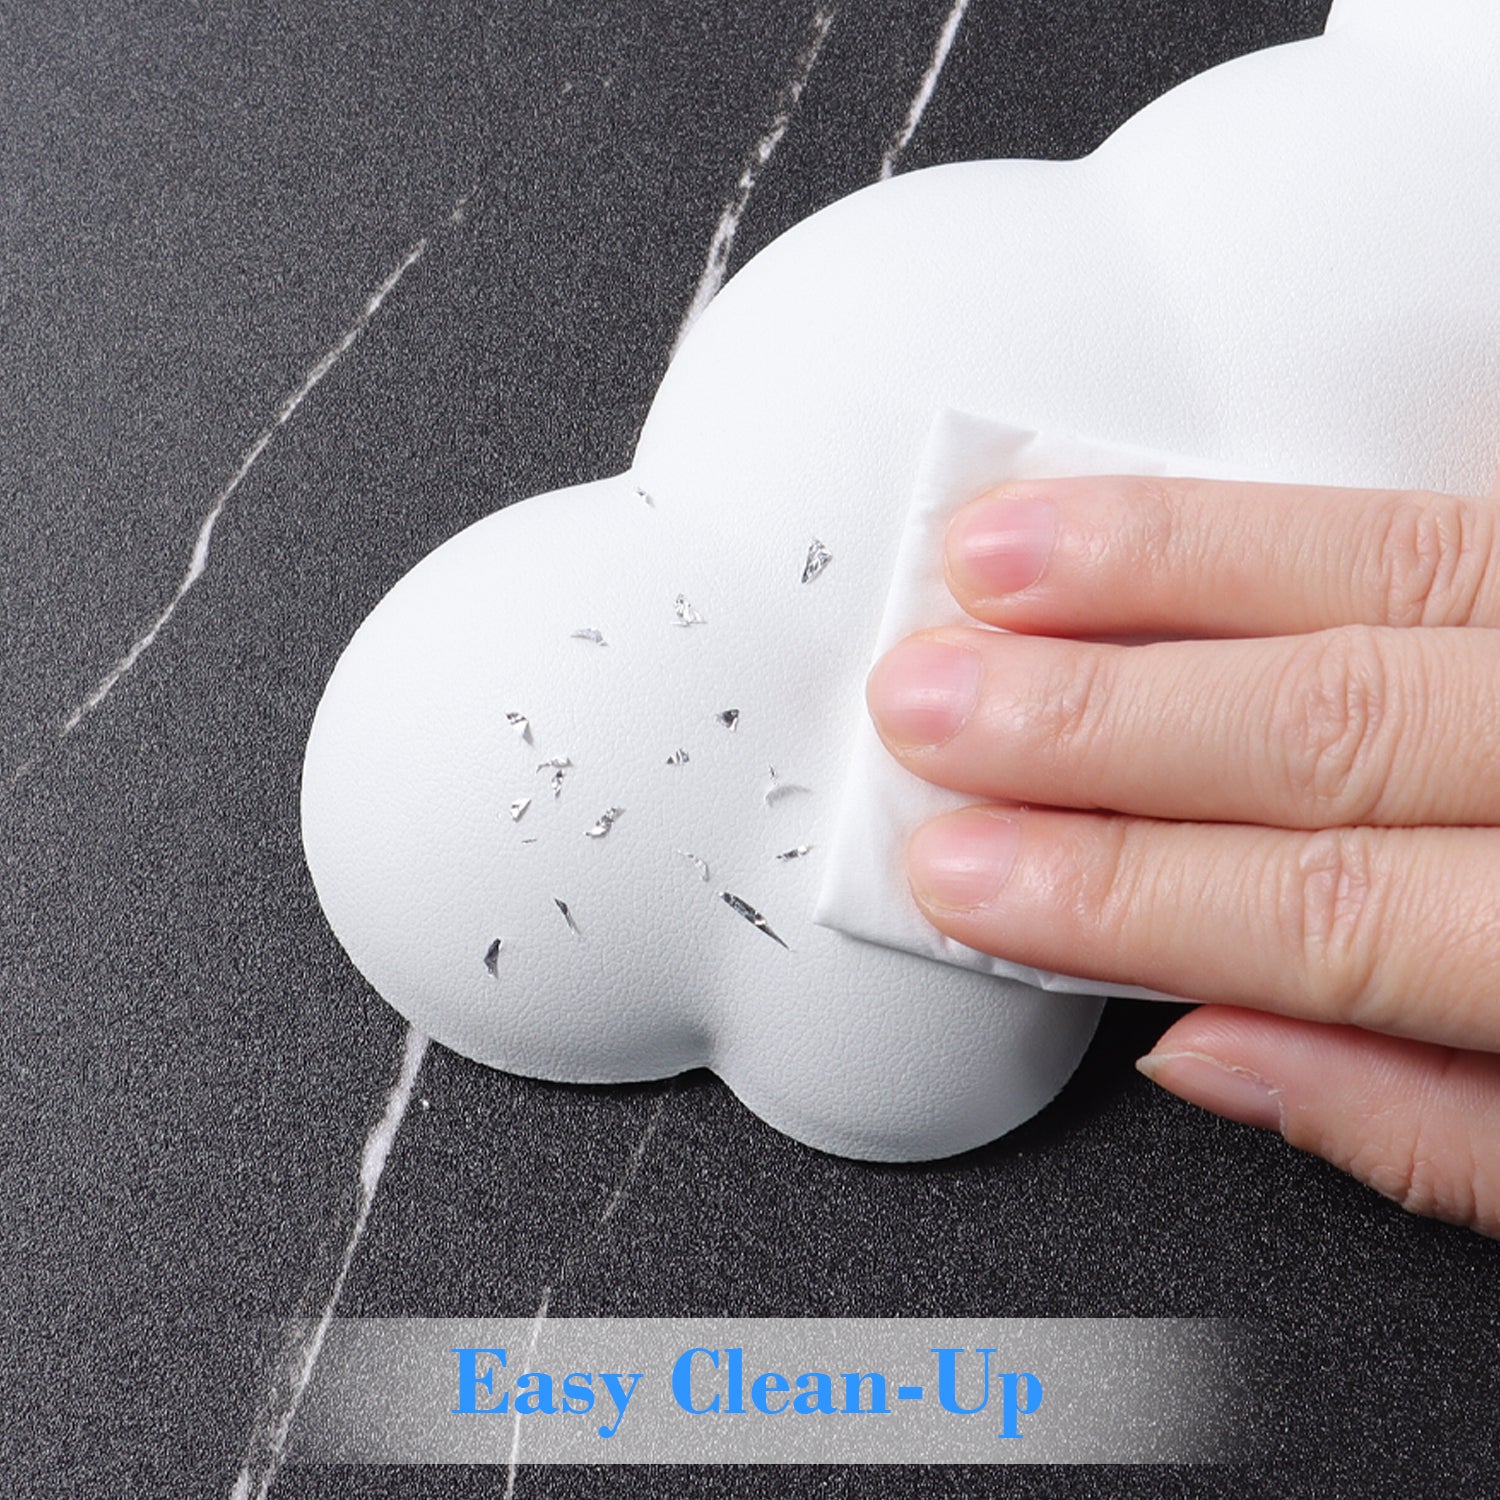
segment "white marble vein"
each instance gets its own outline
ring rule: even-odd
[[[273,1391],[282,1391],[281,1400],[267,1403],[230,1500],[265,1500],[281,1464],[294,1418],[314,1369],[366,1223],[384,1164],[404,1117],[427,1044],[426,1037],[409,1028],[401,1073],[367,1142],[360,1169],[360,1194],[355,1220],[328,1297],[317,1320],[300,1331]],[[771,123],[753,146],[715,227],[702,273],[673,343],[673,352],[723,284],[736,233],[760,173],[770,161],[790,125],[835,18],[836,6],[820,4],[813,13],[809,37],[779,94]],[[101,702],[150,645],[203,572],[214,525],[227,502],[275,434],[360,335],[406,271],[420,260],[428,245],[424,237],[373,294],[362,313],[280,409],[274,422],[258,437],[206,515],[186,576],[164,612],[64,724],[64,736]],[[650,1114],[615,1185],[581,1245],[570,1248],[554,1280],[544,1286],[531,1325],[521,1373],[530,1372],[556,1290],[566,1280],[575,1254],[589,1255],[631,1189],[671,1095],[665,1092]],[[880,178],[888,178],[922,120],[970,0],[954,0],[902,127],[882,156]],[[504,1500],[514,1500],[521,1454],[521,1424],[514,1416]],[[448,222],[459,224],[473,190],[456,203]]]
[[[882,181],[893,176],[897,162],[915,133],[930,101],[968,7],[970,0],[955,0],[946,18],[927,68],[911,101],[902,127],[892,139],[883,156],[879,176]]]
[[[610,1196],[599,1213],[581,1245],[569,1249],[554,1280],[544,1286],[541,1299],[533,1318],[522,1373],[529,1372],[556,1287],[563,1285],[576,1252],[588,1257],[598,1244],[606,1227],[624,1200],[637,1175],[672,1093],[670,1088],[658,1100],[644,1126]],[[513,1414],[511,1446],[504,1500],[513,1500],[520,1458],[521,1413]]]
[[[777,95],[775,112],[769,126],[752,147],[715,226],[704,265],[690,303],[671,346],[674,354],[693,324],[716,295],[725,278],[736,233],[760,173],[770,161],[790,125],[836,15],[836,6],[821,4],[813,12],[808,39],[795,61],[793,71]]]
[[[430,1042],[426,1035],[409,1026],[406,1032],[400,1069],[387,1095],[382,1113],[369,1131],[361,1153],[354,1216],[331,1284],[317,1316],[300,1320],[292,1330],[289,1345],[272,1380],[231,1493],[231,1500],[265,1500],[281,1467],[292,1426],[318,1360],[357,1249],[363,1235],[385,1166],[406,1114]]]
[[[543,1294],[532,1321],[525,1353],[518,1377],[531,1372],[542,1328],[547,1317],[554,1288],[549,1284],[543,1288]],[[516,1487],[519,1463],[521,1433],[520,1414],[517,1410],[513,1415],[510,1453],[508,1463],[506,1488],[502,1500],[512,1500]]]
[[[396,267],[382,280],[332,347],[310,368],[297,388],[282,402],[275,415],[242,456],[228,482],[215,494],[201,523],[186,570],[167,604],[103,677],[94,689],[66,715],[57,737],[66,738],[100,707],[156,640],[206,571],[215,528],[227,505],[279,431],[290,422],[304,402],[359,339],[405,274],[423,258],[429,242],[425,237],[413,244]],[[12,777],[13,782],[28,768],[25,764]]]

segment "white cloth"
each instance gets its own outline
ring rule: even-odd
[[[867,716],[862,716],[853,735],[833,841],[813,920],[851,936],[968,969],[1016,979],[1051,992],[1178,999],[1147,989],[1056,974],[982,953],[947,938],[926,920],[912,897],[905,873],[904,850],[918,824],[977,800],[923,781],[900,766],[884,747]],[[1088,441],[1060,431],[1035,432],[950,411],[939,414],[929,431],[872,661],[915,630],[977,623],[959,608],[945,582],[942,558],[946,526],[960,507],[1002,481],[1075,475],[1135,474],[1221,477],[1218,466],[1173,455]]]

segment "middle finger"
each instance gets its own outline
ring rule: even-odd
[[[919,777],[978,797],[1162,818],[1316,828],[1357,825],[1500,824],[1500,633],[1482,631],[1347,626],[1300,636],[1228,641],[1176,641],[1120,646],[956,628],[928,632],[905,640],[877,663],[866,690],[873,719],[889,749]]]

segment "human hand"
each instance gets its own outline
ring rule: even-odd
[[[953,939],[1028,965],[1207,1001],[1171,1026],[1139,1067],[1173,1094],[1322,1156],[1413,1211],[1500,1232],[1500,500],[1114,477],[1011,484],[971,504],[953,520],[945,551],[950,588],[969,615],[1017,634],[955,628],[910,637],[875,665],[866,696],[885,745],[915,774],[984,801],[919,828],[907,852],[911,888],[930,920]]]

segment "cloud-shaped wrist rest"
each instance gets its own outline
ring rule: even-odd
[[[578,1081],[641,1080],[707,1064],[770,1123],[820,1148],[881,1160],[943,1155],[992,1139],[1051,1098],[1087,1043],[1098,1005],[885,946],[813,922],[868,666],[925,437],[943,406],[1201,456],[1204,467],[1309,482],[1485,487],[1500,404],[1500,134],[1494,124],[1500,9],[1482,0],[1341,0],[1325,38],[1241,60],[1186,84],[1136,117],[1092,157],[1070,164],[976,162],[893,178],[816,215],[755,257],[697,323],[665,377],[629,474],[544,496],[480,521],[419,564],[371,613],[335,669],[308,743],[303,840],[331,926],[374,986],[418,1026],[463,1054],[525,1074]],[[809,570],[815,539],[833,559]]]

